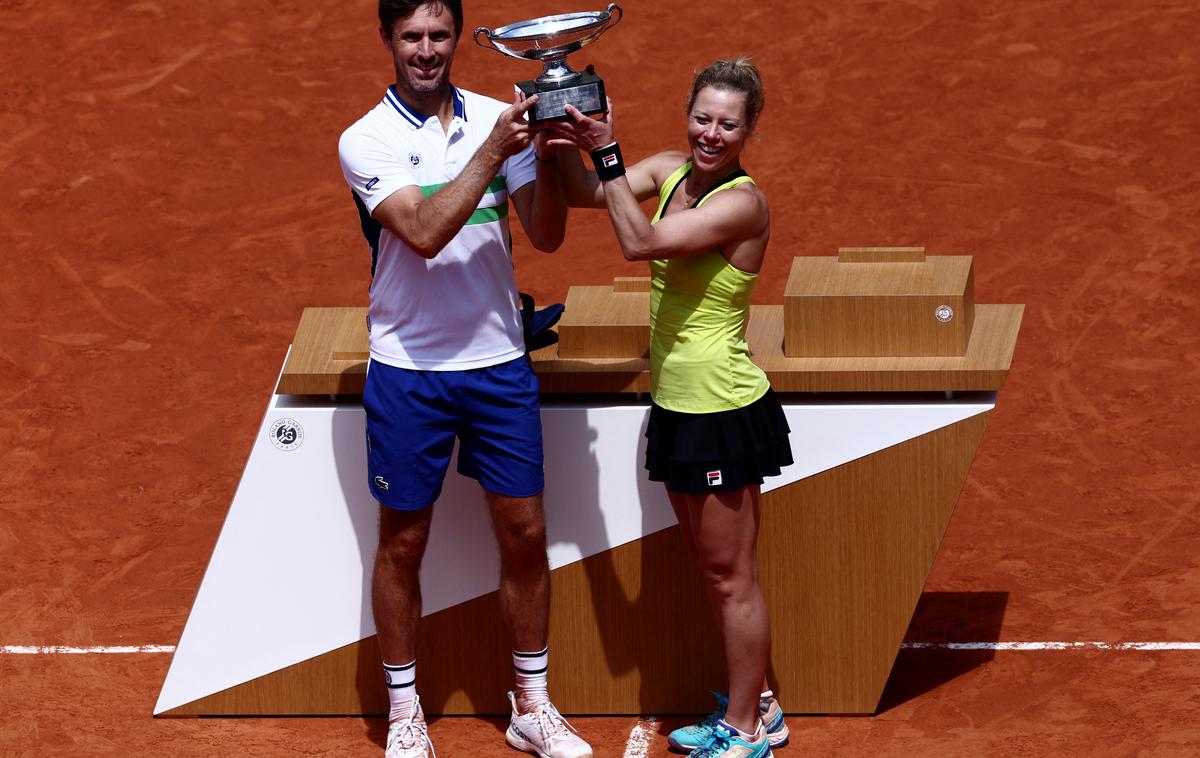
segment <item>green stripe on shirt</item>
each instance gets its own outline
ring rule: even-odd
[[[506,200],[500,204],[489,207],[479,208],[474,211],[465,223],[466,226],[494,222],[508,215],[508,204]],[[485,193],[491,193],[506,191],[506,178],[498,175],[485,189]],[[419,187],[426,198],[446,185],[446,183],[431,185]]]
[[[503,176],[496,176],[485,189],[485,193],[492,193],[506,190],[506,178]],[[424,196],[428,197],[440,189],[446,186],[447,182],[433,185],[421,186],[420,188]]]
[[[475,210],[468,219],[465,224],[466,226],[494,222],[508,215],[508,203],[505,202],[500,205],[492,207],[482,208]]]

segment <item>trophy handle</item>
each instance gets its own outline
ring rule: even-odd
[[[615,2],[609,4],[606,10],[610,13],[610,23],[606,23],[604,27],[597,34],[597,36],[617,25],[623,19],[623,10],[621,6]]]
[[[504,54],[504,50],[495,45],[491,38],[493,31],[486,27],[480,26],[475,29],[472,36],[476,44],[482,47],[493,49]],[[485,37],[487,43],[481,42],[479,38],[482,33]]]

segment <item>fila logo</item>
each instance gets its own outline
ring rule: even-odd
[[[389,483],[380,476],[376,476],[374,479],[375,486],[385,491],[389,490]]]
[[[722,484],[722,474],[721,470],[714,470],[706,473],[708,484],[710,486],[718,486]]]
[[[368,191],[372,189],[377,185],[379,181],[379,177],[374,177],[366,183],[365,187]]]
[[[618,157],[615,153],[603,156],[602,161],[603,167],[610,168],[616,165],[618,161]]]

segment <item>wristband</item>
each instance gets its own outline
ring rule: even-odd
[[[596,174],[601,181],[607,181],[618,178],[626,173],[619,144],[615,141],[606,146],[590,152]]]

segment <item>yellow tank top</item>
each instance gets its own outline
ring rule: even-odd
[[[651,261],[651,397],[657,405],[678,412],[705,413],[736,409],[750,404],[766,393],[770,386],[764,372],[752,362],[745,338],[745,327],[757,274],[744,272],[729,264],[719,249],[714,249],[691,257]],[[676,188],[690,172],[693,163],[687,162],[671,175],[660,190],[660,201],[652,223],[658,223]],[[692,207],[698,207],[714,194],[753,180],[741,171],[704,194]]]

